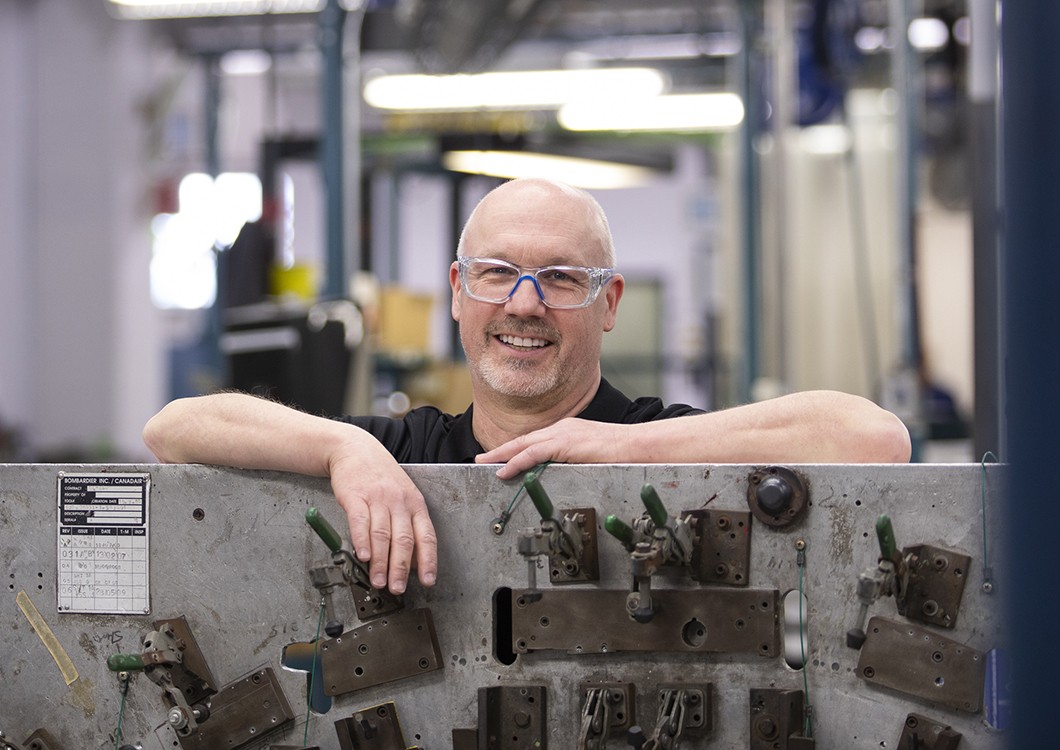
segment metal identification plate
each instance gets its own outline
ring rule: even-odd
[[[58,474],[57,503],[58,514],[57,535],[57,608],[59,612],[142,615],[150,612],[149,561],[149,511],[150,475],[146,473],[96,473],[74,474],[62,472]]]

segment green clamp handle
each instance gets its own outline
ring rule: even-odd
[[[609,515],[605,518],[604,525],[604,529],[623,544],[628,549],[632,549],[635,545],[633,528],[614,515]]]
[[[669,520],[669,515],[666,510],[654,487],[649,483],[643,485],[641,492],[641,498],[645,506],[652,521],[657,528],[661,528],[666,526]]]
[[[324,542],[332,552],[338,552],[342,547],[342,540],[337,532],[319,512],[316,507],[311,507],[306,510],[305,519],[306,521]]]
[[[535,475],[529,475],[524,481],[524,487],[529,495],[543,520],[549,520],[553,519],[554,508],[552,503],[546,492]]]
[[[110,670],[115,672],[143,670],[146,666],[142,655],[136,654],[114,654],[107,658],[107,665]]]
[[[880,515],[877,520],[876,525],[876,531],[880,548],[881,558],[892,560],[895,558],[897,547],[894,532],[890,518],[886,515]]]

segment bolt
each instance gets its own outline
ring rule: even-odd
[[[167,721],[173,729],[178,730],[185,728],[188,724],[188,717],[184,711],[184,710],[179,707],[174,707],[167,713]]]
[[[795,547],[797,551],[804,551],[807,547],[805,540],[800,539],[795,542]]]
[[[988,581],[983,581],[982,588],[983,592],[987,594],[991,594],[993,590],[993,586],[992,582]]]
[[[515,713],[513,719],[517,727],[524,728],[530,727],[530,716],[525,712],[520,711]]]
[[[777,726],[775,722],[772,718],[768,717],[762,717],[755,723],[755,728],[761,737],[767,740],[774,739],[778,733]]]

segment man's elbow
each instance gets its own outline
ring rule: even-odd
[[[160,463],[180,463],[181,459],[175,455],[171,447],[171,436],[174,419],[172,413],[177,407],[175,403],[170,403],[148,420],[142,431],[142,438],[145,445]]]
[[[912,447],[908,428],[897,416],[889,412],[884,412],[883,416],[873,428],[866,445],[872,447],[863,460],[867,463],[908,463],[911,457]]]

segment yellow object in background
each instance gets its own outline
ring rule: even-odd
[[[380,298],[380,303],[377,339],[378,351],[399,358],[426,357],[429,353],[431,312],[435,301],[433,295],[414,292],[393,285],[383,288]]]
[[[296,263],[289,267],[274,266],[270,271],[270,291],[272,295],[281,298],[293,297],[306,302],[312,302],[316,300],[317,294],[317,285],[315,269],[310,265]]]

